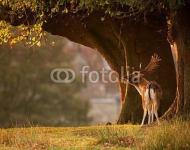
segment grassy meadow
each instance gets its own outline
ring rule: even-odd
[[[4,129],[0,129],[0,150],[18,150],[22,149],[41,150],[93,150],[115,149],[122,150],[126,149],[133,150],[139,149],[140,150],[179,150],[186,150],[190,149],[190,123],[189,119],[185,121],[181,119],[177,118],[168,122],[163,121],[161,127],[154,124],[140,128],[140,125],[122,125],[100,126],[74,127],[40,127],[18,128]]]

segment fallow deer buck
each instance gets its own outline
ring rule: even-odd
[[[160,124],[160,122],[159,122],[157,110],[158,110],[160,104],[160,100],[162,96],[162,90],[159,84],[158,84],[154,81],[150,81],[146,80],[143,76],[147,73],[151,73],[159,66],[158,64],[161,60],[157,54],[154,54],[152,57],[150,62],[144,70],[141,70],[141,63],[140,66],[140,71],[134,71],[134,68],[132,73],[128,75],[123,77],[123,79],[124,83],[128,83],[134,86],[142,97],[142,105],[144,112],[142,121],[141,126],[143,126],[145,118],[147,114],[147,110],[148,112],[148,124],[154,121],[154,116],[155,115],[159,126]]]

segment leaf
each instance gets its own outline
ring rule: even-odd
[[[52,8],[51,11],[53,13],[55,13],[56,9],[57,8]]]
[[[105,1],[105,4],[109,5],[111,3],[108,1],[109,0]]]
[[[37,39],[34,37],[33,36],[32,41],[35,41]]]
[[[39,47],[41,46],[41,42],[39,41],[35,44]]]
[[[167,20],[167,24],[170,25],[171,25],[171,20]]]
[[[116,14],[114,12],[110,12],[110,16],[112,17]]]
[[[120,16],[118,15],[121,15],[121,11],[117,11],[116,14],[116,15]]]
[[[103,17],[101,17],[101,21],[104,21],[106,19]]]
[[[66,7],[65,12],[68,13],[68,9]]]

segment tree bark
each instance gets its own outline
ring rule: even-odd
[[[156,53],[160,56],[162,60],[159,67],[153,74],[149,75],[145,75],[145,78],[151,81],[155,81],[159,83],[163,90],[163,98],[161,99],[161,103],[159,111],[159,116],[162,116],[172,103],[175,96],[176,86],[175,75],[175,71],[174,64],[171,51],[170,46],[167,42],[165,36],[157,32],[157,29],[151,27],[143,24],[138,24],[140,25],[133,26],[131,30],[129,26],[123,33],[124,37],[127,47],[128,52],[127,53],[127,63],[130,64],[130,67],[135,67],[135,71],[139,69],[139,65],[141,62],[144,69],[149,62],[153,54]],[[122,109],[121,110],[119,118],[118,116],[117,124],[121,124],[129,122],[135,123],[139,123],[141,121],[143,112],[141,98],[135,88],[130,85],[129,84],[128,88],[125,101],[122,105]]]
[[[189,29],[190,23],[190,17],[189,19],[190,11],[190,4],[187,4],[178,10],[171,10],[171,14],[169,14],[171,18],[171,33],[169,34],[170,38],[170,43],[173,45],[175,53],[177,54],[177,73],[178,71],[177,78],[177,89],[176,97],[173,103],[169,109],[165,114],[163,117],[168,118],[170,118],[176,115],[184,113],[189,113],[190,111],[190,93],[189,95],[190,87],[190,66],[189,68],[190,62],[190,27]]]

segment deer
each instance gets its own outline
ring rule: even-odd
[[[144,122],[148,111],[148,124],[152,123],[154,120],[154,114],[156,118],[159,126],[160,124],[160,122],[158,118],[158,111],[160,104],[160,100],[162,97],[163,93],[160,85],[154,81],[149,81],[143,77],[147,73],[151,74],[159,65],[160,60],[161,61],[160,57],[156,54],[154,54],[151,58],[150,62],[144,70],[141,70],[141,65],[140,63],[139,71],[134,71],[134,67],[132,73],[125,76],[123,76],[123,82],[127,84],[128,83],[133,86],[134,86],[141,96],[142,98],[142,107],[144,112],[143,114],[143,118],[140,126],[142,127],[144,124]]]

